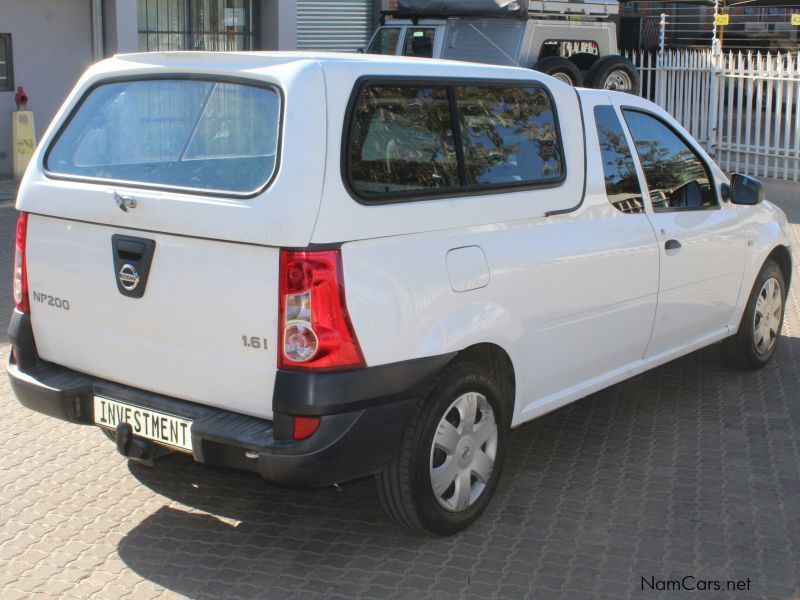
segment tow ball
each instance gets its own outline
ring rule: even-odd
[[[129,423],[118,423],[116,430],[116,446],[119,453],[130,460],[152,467],[155,465],[155,459],[170,453],[170,451],[165,448],[158,446],[150,441],[134,438],[132,427]]]

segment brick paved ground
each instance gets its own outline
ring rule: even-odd
[[[750,590],[739,597],[788,599],[800,597],[800,289],[794,285],[778,359],[759,373],[740,373],[721,366],[713,349],[704,350],[590,397],[515,431],[504,477],[490,511],[467,533],[446,540],[412,536],[385,520],[369,479],[319,491],[298,491],[270,485],[251,475],[200,467],[183,457],[168,458],[154,470],[127,465],[99,431],[58,422],[24,410],[13,400],[4,373],[0,377],[0,596],[5,600],[22,596],[188,597],[349,598],[582,598],[667,597],[641,590],[641,577],[673,578],[691,575],[706,579],[751,578]],[[794,248],[800,248],[800,201],[796,185],[770,184],[770,195],[792,211]],[[0,207],[0,247],[8,249],[14,211]],[[0,298],[8,299],[9,256],[0,253]],[[5,362],[9,348],[0,342],[0,357]],[[712,598],[731,597],[727,594],[702,594]]]

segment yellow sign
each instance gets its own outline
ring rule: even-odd
[[[30,111],[19,111],[12,112],[12,134],[13,156],[13,169],[15,177],[21,177],[25,170],[36,147],[35,131],[33,113]]]
[[[729,21],[730,15],[725,13],[720,13],[715,16],[715,20],[714,24],[718,26],[725,26],[729,25]]]
[[[795,13],[791,15],[791,25],[798,26],[800,26],[800,13]]]

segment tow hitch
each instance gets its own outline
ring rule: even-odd
[[[128,423],[123,422],[118,424],[116,428],[116,445],[118,452],[130,460],[152,467],[156,459],[171,453],[169,450],[157,445],[150,441],[136,438],[134,438],[133,433],[132,426]]]

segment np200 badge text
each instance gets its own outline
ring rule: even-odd
[[[199,463],[248,470],[274,482],[315,487],[371,475],[391,517],[413,529],[445,535],[464,529],[484,511],[497,488],[511,429],[561,406],[707,345],[718,344],[727,361],[744,368],[762,368],[777,352],[792,267],[785,217],[765,196],[761,182],[741,175],[726,176],[682,127],[659,107],[629,94],[575,88],[530,69],[387,56],[286,53],[152,53],[117,56],[88,69],[43,138],[19,189],[9,376],[19,402],[49,416],[101,428],[128,459],[151,463],[164,452],[187,452]]]

